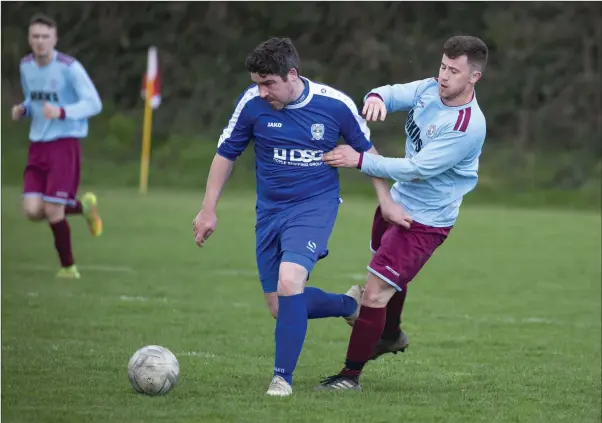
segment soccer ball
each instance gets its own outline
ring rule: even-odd
[[[150,345],[142,348],[135,352],[128,362],[128,377],[132,387],[139,393],[145,394],[150,396],[163,395],[167,393],[178,383],[179,377],[179,364],[177,359],[173,353],[166,348],[155,345]]]

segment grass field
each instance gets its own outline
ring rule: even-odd
[[[390,355],[368,364],[363,380],[364,392],[315,393],[311,389],[321,378],[339,370],[344,359],[349,331],[342,319],[310,321],[306,344],[296,372],[293,397],[283,399],[264,396],[273,366],[273,321],[265,307],[254,263],[254,206],[252,194],[239,199],[230,191],[220,205],[218,229],[202,251],[193,243],[191,223],[201,201],[200,193],[156,192],[142,199],[133,191],[98,191],[106,230],[101,238],[91,239],[81,217],[70,218],[75,255],[83,277],[78,281],[54,280],[57,260],[47,225],[30,223],[21,218],[19,189],[2,188],[2,422],[226,422],[230,423],[295,422],[465,422],[599,422],[601,418],[601,222],[599,213],[464,208],[452,235],[410,287],[404,319],[411,346],[405,354]],[[311,283],[341,293],[362,278],[369,256],[368,241],[373,205],[365,199],[345,198],[330,246],[331,255],[316,267]],[[165,397],[150,398],[134,394],[125,375],[128,359],[135,350],[150,343],[168,347],[180,358],[181,383]]]

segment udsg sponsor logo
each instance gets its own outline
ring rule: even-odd
[[[274,155],[273,159],[278,163],[291,166],[301,166],[305,167],[314,166],[319,166],[323,164],[322,160],[323,150],[287,149],[274,148]]]

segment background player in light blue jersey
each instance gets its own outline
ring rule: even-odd
[[[87,192],[79,201],[76,197],[80,178],[80,159],[81,151],[80,140],[88,135],[88,119],[101,111],[102,104],[95,87],[84,68],[77,60],[55,50],[57,39],[57,24],[49,17],[38,15],[30,21],[28,38],[32,53],[21,60],[20,67],[21,81],[25,101],[12,108],[12,118],[16,120],[26,117],[31,117],[30,144],[24,177],[23,207],[27,217],[33,221],[48,220],[53,233],[54,243],[61,265],[57,277],[80,278],[73,258],[70,231],[65,215],[83,214],[92,235],[99,236],[102,231],[102,222],[98,214],[96,195]]]
[[[487,63],[488,49],[481,39],[469,36],[456,36],[446,41],[438,78],[431,78],[405,84],[389,85],[372,90],[366,97],[363,112],[368,120],[384,120],[387,113],[410,110],[405,126],[406,141],[405,158],[390,158],[354,151],[343,145],[323,155],[325,163],[335,167],[359,168],[364,174],[396,180],[391,190],[393,198],[408,211],[414,221],[408,230],[384,222],[377,208],[373,224],[371,246],[374,256],[368,267],[368,276],[359,316],[354,323],[344,367],[339,374],[326,378],[316,389],[361,389],[359,378],[366,361],[385,353],[403,351],[408,345],[408,338],[400,329],[401,314],[409,282],[413,279],[438,247],[443,243],[456,220],[463,197],[476,187],[479,158],[486,135],[486,122],[477,102],[474,87],[481,77]]]
[[[305,339],[308,319],[328,317],[344,317],[352,321],[357,315],[362,289],[357,285],[345,294],[330,294],[318,289],[304,286],[316,262],[327,255],[327,245],[340,205],[338,170],[323,163],[322,153],[334,149],[341,136],[355,151],[376,153],[369,139],[369,129],[351,99],[343,93],[325,85],[315,83],[300,76],[300,59],[290,39],[272,38],[258,46],[246,59],[246,68],[255,84],[245,90],[238,100],[231,118],[219,139],[218,150],[209,172],[203,206],[193,223],[197,244],[201,247],[216,228],[216,208],[221,192],[236,159],[253,139],[255,154],[257,189],[256,257],[259,275],[269,310],[276,319],[274,376],[266,394],[284,397],[292,393],[292,376]],[[374,183],[383,213],[392,222],[409,226],[408,218],[403,209],[392,200],[387,182],[375,177]]]

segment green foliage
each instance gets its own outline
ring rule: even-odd
[[[291,36],[302,57],[302,74],[346,91],[359,105],[364,94],[375,86],[409,81],[437,74],[443,41],[453,34],[467,33],[483,37],[490,49],[490,60],[482,81],[477,86],[478,101],[487,118],[488,134],[482,161],[480,187],[466,201],[478,201],[478,197],[504,202],[516,197],[535,198],[534,192],[546,192],[545,198],[572,198],[569,202],[599,205],[602,146],[602,16],[600,3],[433,3],[365,2],[349,5],[343,2],[292,2],[273,7],[254,2],[68,3],[41,3],[15,2],[2,4],[3,19],[2,55],[3,106],[22,101],[17,63],[27,53],[26,24],[32,13],[43,11],[55,17],[59,24],[59,49],[75,56],[85,65],[103,98],[104,111],[91,121],[91,134],[84,147],[84,180],[96,183],[135,186],[138,182],[142,108],[140,92],[148,45],[155,44],[159,50],[163,104],[153,115],[151,186],[177,186],[202,188],[218,135],[228,120],[238,94],[251,83],[243,67],[245,54],[270,35]],[[26,129],[5,121],[2,127],[2,175],[9,181],[20,182],[26,146]],[[390,114],[386,122],[372,125],[373,140],[382,153],[399,156],[403,154],[405,113]],[[237,165],[231,185],[246,187],[252,185],[252,152],[247,152]],[[343,172],[343,180],[353,181],[352,190],[370,192],[369,184],[353,172]]]

